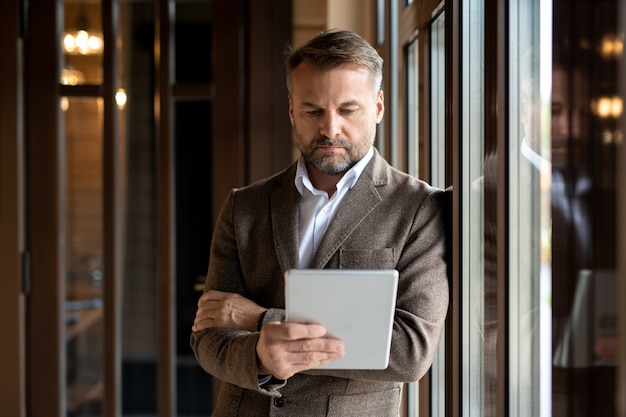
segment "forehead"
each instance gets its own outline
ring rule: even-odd
[[[322,96],[346,94],[360,96],[364,94],[371,94],[373,91],[373,77],[367,68],[354,64],[345,64],[329,69],[319,69],[309,63],[304,62],[295,69],[292,74],[292,95],[296,97],[307,96]]]
[[[552,102],[562,102],[572,104],[586,101],[586,96],[585,89],[586,81],[580,71],[575,71],[571,73],[560,68],[554,68],[552,76]]]

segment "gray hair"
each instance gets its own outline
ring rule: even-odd
[[[355,64],[367,68],[371,74],[376,91],[381,88],[383,75],[383,60],[374,47],[357,34],[349,31],[336,29],[322,32],[302,46],[296,49],[289,47],[286,51],[286,77],[288,93],[292,93],[292,73],[301,63],[306,62],[311,64],[320,70],[329,70],[345,64]]]

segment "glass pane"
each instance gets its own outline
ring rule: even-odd
[[[623,143],[623,97],[619,96],[618,76],[623,72],[623,28],[618,29],[616,17],[623,2],[613,1],[553,2],[553,40],[550,126],[551,198],[552,229],[551,240],[553,355],[552,382],[552,415],[574,417],[593,415],[610,416],[624,414],[617,407],[624,398],[624,389],[617,389],[619,364],[618,352],[624,352],[615,324],[623,319],[616,316],[618,280],[625,277],[616,275],[616,189],[617,166],[615,157]]]
[[[192,101],[177,101],[174,108],[176,171],[176,291],[176,351],[178,410],[179,416],[195,416],[210,415],[212,408],[213,378],[199,366],[190,347],[189,340],[191,328],[194,320],[199,296],[201,295],[209,261],[209,250],[213,219],[212,210],[212,176],[210,164],[212,157],[211,135],[212,127],[212,107],[210,101],[196,100]]]
[[[159,333],[157,296],[156,245],[156,184],[154,116],[154,25],[155,13],[153,1],[122,0],[119,9],[120,22],[119,45],[119,85],[124,88],[127,99],[119,118],[119,131],[122,159],[120,166],[125,173],[123,205],[125,246],[122,287],[123,297],[121,304],[122,312],[121,347],[122,415],[127,416],[156,416],[158,412],[157,379]]]
[[[175,83],[211,83],[212,79],[211,61],[212,55],[212,36],[213,0],[176,1],[174,46],[175,56]]]
[[[98,98],[63,98],[66,160],[66,244],[67,252],[66,312],[67,364],[67,409],[72,416],[100,416],[102,411],[103,389],[103,347],[104,343],[102,298],[103,274],[102,264],[103,258],[103,161],[102,144],[103,120],[102,101]]]
[[[435,185],[445,189],[445,72],[445,13],[441,12],[431,24],[430,33],[431,78],[430,82],[431,94],[430,101],[431,105],[430,109],[431,119],[431,136],[430,140],[431,148],[431,182]]]
[[[544,119],[550,106],[549,95],[544,87],[550,80],[549,67],[550,63],[551,15],[549,1],[541,0],[512,0],[510,6],[510,111],[509,146],[512,151],[509,155],[510,181],[509,187],[510,257],[509,335],[510,339],[510,416],[550,416],[551,329],[550,226],[550,185],[549,162],[545,157],[550,138],[545,128],[550,122]],[[541,22],[547,22],[547,28]]]
[[[430,29],[430,58],[431,66],[430,73],[432,77],[430,81],[431,93],[430,101],[431,129],[430,145],[431,153],[430,157],[431,165],[430,181],[432,185],[444,189],[446,188],[446,161],[445,148],[446,140],[445,117],[445,101],[446,97],[445,80],[446,67],[445,54],[445,12],[441,12],[432,23]],[[431,390],[432,394],[431,403],[431,417],[442,417],[446,415],[445,402],[445,330],[441,336],[440,344],[431,368]]]
[[[407,65],[407,125],[407,154],[408,158],[407,165],[407,172],[415,177],[419,177],[419,108],[418,104],[419,100],[419,91],[418,87],[419,83],[418,50],[418,38],[416,38],[407,46],[407,55],[406,59]]]
[[[103,78],[102,67],[102,56],[104,44],[102,34],[102,9],[100,0],[67,0],[63,1],[64,9],[64,28],[61,38],[62,64],[62,84],[72,85],[81,84],[100,84]]]
[[[462,28],[462,89],[462,141],[464,148],[462,155],[462,185],[461,206],[463,231],[461,259],[464,259],[462,270],[462,338],[463,342],[462,373],[462,388],[463,416],[482,417],[495,415],[495,407],[491,408],[491,412],[487,412],[487,405],[496,405],[485,400],[486,395],[493,390],[496,381],[495,374],[495,348],[496,329],[492,320],[495,291],[490,291],[485,281],[484,252],[485,237],[484,224],[484,162],[483,85],[483,53],[484,4],[483,0],[471,0],[463,3],[462,18],[464,24]]]

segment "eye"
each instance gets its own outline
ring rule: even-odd
[[[341,109],[340,112],[345,115],[350,115],[356,112],[356,109],[348,108],[343,108],[345,109]]]
[[[309,110],[305,112],[306,115],[310,117],[316,117],[320,115],[321,115],[322,111],[319,109],[315,109],[313,110]]]

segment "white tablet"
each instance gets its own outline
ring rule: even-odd
[[[286,321],[301,323],[319,323],[325,326],[329,335],[343,340],[345,345],[345,356],[318,368],[326,369],[385,369],[388,365],[399,273],[395,270],[338,270],[316,269],[293,269],[285,272]]]

